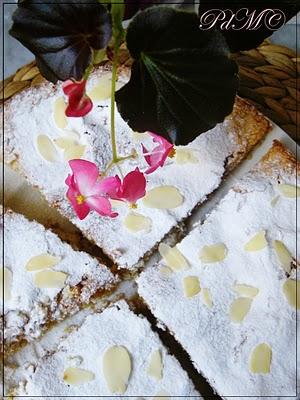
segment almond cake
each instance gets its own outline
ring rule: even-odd
[[[296,245],[296,202],[300,195],[299,167],[293,155],[278,141],[274,141],[273,146],[252,171],[237,182],[203,223],[197,225],[174,249],[162,244],[159,249],[163,259],[155,266],[149,266],[138,278],[138,291],[157,319],[169,330],[188,353],[198,372],[205,376],[211,385],[221,397],[240,396],[296,396],[296,310],[300,308],[300,285],[297,279],[297,259],[300,255]]]
[[[28,400],[36,397],[51,396],[63,400],[69,397],[109,396],[120,399],[124,396],[145,396],[168,399],[174,396],[195,399],[201,397],[194,387],[187,374],[181,367],[178,361],[169,354],[156,333],[152,331],[149,322],[143,317],[132,312],[125,301],[121,300],[100,313],[93,313],[87,316],[81,325],[75,328],[63,339],[58,342],[56,350],[40,359],[34,367],[14,391],[12,395],[25,396]]]
[[[39,337],[52,323],[59,321],[76,312],[81,308],[89,303],[94,296],[103,296],[109,293],[117,286],[119,279],[104,265],[84,252],[73,250],[71,246],[61,241],[56,234],[34,221],[30,221],[20,214],[7,210],[4,215],[4,229],[1,225],[2,235],[4,230],[4,258],[3,275],[1,280],[1,303],[3,295],[4,303],[0,305],[4,313],[3,321],[4,347],[6,355],[12,350],[16,350],[22,343],[31,341]]]
[[[232,114],[213,129],[200,135],[187,146],[176,146],[174,158],[169,158],[165,166],[147,176],[147,196],[137,202],[137,209],[131,211],[124,202],[112,202],[120,217],[112,219],[101,217],[94,212],[90,213],[85,220],[79,221],[66,197],[66,189],[65,180],[70,171],[68,159],[82,158],[96,163],[100,170],[110,175],[120,174],[124,176],[138,165],[143,167],[147,166],[142,155],[141,144],[148,148],[153,144],[150,135],[134,133],[116,112],[116,126],[118,154],[124,157],[132,154],[134,158],[125,160],[105,171],[111,159],[110,118],[110,101],[111,65],[106,63],[95,70],[88,81],[87,93],[92,98],[94,105],[93,110],[83,118],[67,118],[64,113],[66,105],[60,85],[44,83],[40,86],[27,88],[6,101],[2,110],[4,113],[5,161],[21,172],[33,186],[38,187],[50,205],[55,207],[81,230],[85,236],[98,245],[111,260],[126,271],[133,271],[140,267],[161,240],[185,218],[217,188],[226,174],[235,167],[264,136],[270,129],[270,122],[251,105],[237,97]],[[128,70],[123,66],[120,70],[118,84],[120,88],[128,79]]]

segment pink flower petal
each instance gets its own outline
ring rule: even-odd
[[[71,117],[82,117],[89,113],[93,106],[91,99],[85,94],[86,83],[85,79],[79,82],[68,80],[62,84],[63,89],[64,93],[68,96],[68,105],[65,112],[66,116]]]
[[[69,160],[69,164],[73,172],[74,176],[74,180],[77,186],[80,193],[81,194],[86,197],[90,195],[95,194],[94,190],[93,190],[99,175],[98,167],[93,163],[89,161],[79,159]]]
[[[119,177],[117,176],[113,176],[115,177],[109,177],[101,179],[96,185],[97,190],[99,190],[97,193],[107,194],[106,195],[111,198],[115,198],[117,193],[120,189],[121,185],[121,181]]]
[[[72,189],[70,188],[69,188],[66,195],[73,207],[76,213],[80,220],[82,220],[89,214],[90,210],[90,209],[89,205],[85,202],[82,202],[80,205],[77,199],[80,194]]]
[[[145,195],[146,184],[146,180],[144,175],[137,167],[135,170],[128,173],[125,177],[122,183],[122,186],[117,195],[121,199],[125,200],[131,203],[135,203],[139,199]]]
[[[152,135],[153,141],[154,143],[158,143],[158,146],[154,147],[154,148],[150,154],[149,153],[143,144],[142,147],[145,160],[150,167],[144,172],[147,174],[154,172],[156,169],[163,166],[170,152],[173,148],[174,146],[165,139],[164,138],[160,136],[150,132],[151,137]]]
[[[90,208],[94,210],[99,214],[102,216],[108,216],[113,218],[117,216],[119,214],[115,212],[112,212],[112,207],[110,202],[107,198],[100,196],[91,196],[86,200]]]

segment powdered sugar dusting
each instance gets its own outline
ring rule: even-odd
[[[92,314],[88,316],[79,328],[71,333],[58,344],[58,349],[54,353],[44,357],[28,372],[26,380],[21,383],[17,392],[18,396],[26,396],[30,399],[34,396],[59,396],[55,398],[63,400],[67,396],[77,396],[82,397],[91,395],[104,396],[114,396],[109,392],[103,373],[103,355],[108,348],[114,345],[125,346],[131,356],[132,370],[125,396],[154,396],[160,391],[164,391],[171,396],[184,396],[192,398],[199,398],[199,394],[195,390],[185,371],[183,371],[176,359],[168,354],[156,334],[152,332],[149,322],[144,318],[136,315],[130,311],[125,301],[121,301],[99,314]],[[66,385],[63,380],[64,369],[71,366],[75,366],[93,372],[96,379],[79,386]],[[159,381],[152,378],[147,374],[147,368],[152,352],[158,349],[161,351],[163,362],[163,378]],[[113,398],[122,398],[117,396]]]
[[[122,222],[128,212],[128,207],[124,206],[118,207],[119,217],[115,219],[103,218],[93,212],[82,222],[77,218],[65,195],[66,191],[65,179],[70,171],[68,164],[63,159],[63,151],[58,149],[61,153],[59,162],[48,162],[39,155],[36,146],[36,137],[41,134],[47,135],[53,140],[63,135],[64,131],[55,126],[53,114],[54,102],[62,93],[61,88],[45,85],[39,89],[33,88],[16,96],[9,102],[5,111],[6,156],[8,162],[16,158],[24,174],[32,184],[38,186],[51,204],[55,206],[76,225],[121,267],[132,269],[145,254],[155,246],[179,221],[188,216],[197,204],[203,202],[210,193],[219,186],[224,173],[226,161],[238,148],[227,122],[217,125],[214,129],[199,136],[188,146],[194,150],[199,162],[180,165],[169,159],[166,166],[147,176],[148,189],[161,185],[174,185],[184,197],[183,205],[171,210],[148,209],[138,200],[138,212],[143,215],[152,219],[152,229],[148,232],[133,233],[128,231]],[[74,130],[80,134],[80,143],[86,146],[83,158],[95,162],[103,171],[111,159],[111,151],[109,123],[110,119],[110,98],[94,104],[93,111],[83,118],[68,118],[67,130]],[[135,140],[131,130],[116,112],[116,126],[119,156],[127,156],[133,148],[140,154],[138,165],[147,167],[141,155],[141,143]],[[127,160],[119,165],[123,176],[137,166],[137,160]],[[99,70],[91,76],[88,89],[94,87],[98,80],[104,76],[110,77],[110,73]],[[124,74],[119,77],[120,84],[124,84],[127,78]],[[142,137],[148,149],[152,140]],[[119,168],[113,168],[109,174],[120,174]]]
[[[8,211],[4,217],[4,233],[5,237],[4,248],[4,266],[12,272],[11,298],[4,301],[5,336],[6,344],[10,344],[22,336],[29,340],[40,336],[45,324],[50,321],[59,320],[67,315],[79,310],[81,304],[88,303],[92,295],[98,291],[112,288],[119,281],[106,267],[84,252],[74,251],[68,244],[64,243],[53,233],[36,222],[31,222],[21,215]],[[51,271],[59,271],[67,274],[64,289],[52,288],[37,288],[34,283],[35,272],[28,272],[25,267],[31,257],[45,253],[62,258],[55,266],[51,267]],[[80,283],[80,288],[78,292],[73,288]],[[57,304],[58,294],[61,298]]]
[[[211,384],[221,396],[295,396],[296,378],[296,310],[289,306],[282,292],[282,286],[286,279],[286,275],[279,263],[272,245],[272,240],[282,240],[294,257],[300,257],[300,253],[296,254],[296,200],[280,197],[274,208],[270,203],[277,193],[276,183],[296,184],[295,175],[276,170],[274,174],[265,175],[261,165],[235,185],[203,224],[197,227],[176,246],[192,265],[190,269],[167,276],[160,274],[159,265],[150,267],[138,278],[139,293],[144,298],[154,314],[169,329],[188,352],[197,369],[208,378]],[[236,324],[230,321],[229,314],[230,303],[239,296],[233,290],[234,284],[247,284],[259,289],[258,295],[254,298],[249,312],[241,324]],[[271,374],[250,374],[249,369],[249,362],[252,349],[261,343],[266,343],[272,348]],[[199,278],[201,288],[209,288],[213,303],[211,310],[204,305],[201,298],[202,293],[186,300],[183,291],[183,277],[193,275]],[[229,253],[223,262],[211,264],[201,264],[198,253],[203,246],[222,242],[226,244]],[[248,252],[244,251],[244,246],[251,237],[261,230],[265,230],[268,246],[260,251]]]

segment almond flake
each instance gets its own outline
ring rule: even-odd
[[[161,266],[159,270],[160,273],[165,276],[169,276],[172,275],[173,271],[173,270],[166,266]]]
[[[275,206],[277,203],[280,197],[281,196],[275,196],[271,201],[271,203],[270,203],[272,207],[276,207]]]
[[[203,246],[203,247],[200,252],[199,255],[200,260],[204,263],[211,263],[220,262],[224,260],[226,256],[228,251],[226,245],[222,243],[212,245],[208,246]]]
[[[132,131],[132,136],[133,140],[137,141],[138,142],[143,142],[141,141],[149,139],[150,135],[148,133],[144,132],[143,133],[137,132]]]
[[[295,198],[300,196],[300,187],[299,187],[295,185],[283,184],[278,184],[277,187],[282,196],[289,198]]]
[[[111,87],[112,83],[110,74],[99,79],[95,86],[94,86],[88,94],[88,96],[93,100],[91,101],[95,102],[108,99],[111,97]]]
[[[160,254],[166,263],[168,267],[169,267],[174,271],[179,271],[185,269],[189,267],[189,263],[176,246],[172,248],[168,245],[164,243],[161,243],[158,248]]]
[[[183,197],[177,188],[173,186],[160,186],[154,188],[147,192],[146,196],[142,199],[145,206],[150,208],[165,209],[172,209],[178,207],[183,203],[184,199]]]
[[[124,226],[131,232],[137,232],[144,231],[149,232],[151,229],[152,224],[152,220],[151,219],[140,214],[135,212],[130,212],[125,218],[123,222]]]
[[[300,309],[300,281],[292,280],[293,279],[289,279],[284,282],[284,283],[282,287],[282,290],[289,304],[293,307],[297,309]]]
[[[252,352],[250,362],[250,373],[266,374],[270,372],[270,368],[272,356],[272,350],[269,345],[265,343],[261,343],[252,350]]]
[[[148,375],[156,379],[157,380],[161,380],[163,376],[163,367],[162,358],[160,350],[155,350],[151,355],[150,360],[147,371]]]
[[[58,154],[56,149],[50,138],[46,135],[41,134],[37,138],[37,148],[40,154],[45,160],[50,162],[54,162],[58,160]]]
[[[241,297],[236,299],[235,299],[232,303],[230,307],[230,313],[229,311],[230,320],[233,322],[238,323],[242,322],[248,313],[250,309],[252,303],[252,299],[247,297]]]
[[[75,386],[80,385],[93,380],[95,379],[95,376],[93,372],[84,369],[73,367],[69,367],[64,371],[63,380],[68,384]]]
[[[265,236],[265,231],[263,230],[256,234],[245,244],[244,249],[246,251],[250,252],[257,251],[261,250],[267,246],[267,242]]]
[[[184,292],[186,297],[192,297],[198,294],[201,290],[199,280],[197,276],[188,276],[183,279]]]
[[[69,136],[63,136],[56,139],[54,139],[54,143],[59,147],[63,149],[67,149],[75,144],[73,138]]]
[[[291,272],[291,267],[293,260],[293,258],[286,246],[285,247],[284,243],[278,240],[274,240],[273,242],[273,246],[275,250],[278,260],[281,265],[286,272],[289,273]]]
[[[67,105],[66,105],[63,97],[60,97],[56,99],[54,105],[54,121],[58,128],[63,129],[67,126],[67,118],[65,114],[65,112]]]
[[[2,270],[0,286],[0,298],[2,298],[3,294],[3,283],[4,285],[4,299],[5,301],[10,300],[11,296],[11,289],[13,277],[13,276],[12,272],[7,268],[5,266]]]
[[[76,144],[66,149],[64,153],[64,160],[67,161],[71,160],[72,159],[79,159],[83,156],[85,149],[86,146],[84,145],[76,145]]]
[[[210,290],[206,288],[202,289],[202,300],[205,305],[209,308],[212,308],[213,304],[210,293]]]
[[[194,164],[199,162],[199,160],[196,156],[194,151],[190,149],[183,146],[176,146],[175,151],[176,149],[175,156],[175,162],[180,165],[182,165],[188,163],[192,163]]]
[[[108,388],[111,393],[115,393],[122,394],[126,392],[128,382],[131,372],[131,361],[130,356],[126,348],[122,346],[113,346],[107,349],[103,357],[103,370],[104,376],[106,380]]]
[[[41,288],[60,288],[64,287],[66,278],[67,278],[67,274],[66,274],[62,272],[52,271],[47,270],[45,271],[41,271],[36,273],[34,277],[34,283],[36,287]]]
[[[243,284],[237,284],[233,286],[233,290],[243,297],[246,297],[252,299],[259,293],[259,289],[255,287],[249,285]]]
[[[33,257],[27,262],[26,267],[25,267],[27,271],[34,271],[53,267],[61,261],[61,257],[55,256],[45,253],[46,254],[41,254]]]

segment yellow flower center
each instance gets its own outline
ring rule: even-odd
[[[136,209],[137,208],[137,204],[136,203],[132,203],[132,205],[131,203],[129,207],[132,209]]]
[[[85,199],[86,198],[82,195],[78,195],[76,198],[77,204],[80,205],[84,203]]]
[[[173,158],[174,157],[176,153],[176,149],[173,147],[170,151],[168,155],[169,158]]]

